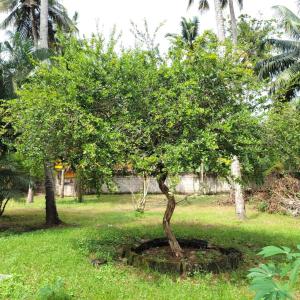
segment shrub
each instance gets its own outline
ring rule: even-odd
[[[54,284],[52,285],[47,285],[41,288],[39,291],[37,299],[40,300],[67,300],[71,299],[71,295],[69,295],[66,291],[64,286],[64,282],[62,278],[58,278]]]
[[[255,300],[277,300],[296,299],[293,293],[294,289],[299,277],[300,267],[300,251],[294,252],[288,247],[283,247],[267,246],[258,254],[266,258],[279,255],[283,255],[284,261],[276,263],[270,262],[266,264],[261,264],[259,267],[250,269],[248,276],[251,280],[250,289],[256,293]],[[296,249],[300,250],[300,245],[298,245]]]

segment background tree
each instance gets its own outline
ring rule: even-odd
[[[235,14],[234,5],[234,4],[233,0],[221,0],[223,9],[228,6],[229,7],[230,17],[231,26],[232,40],[234,45],[237,45],[238,41],[237,22]],[[243,0],[237,0],[237,2],[241,10],[243,7]]]
[[[223,15],[222,10],[222,0],[214,0],[215,13],[216,17],[216,22],[218,33],[218,37],[221,42],[223,42],[225,39],[225,24]],[[210,6],[211,4],[209,0],[199,0],[199,8],[200,12],[203,12],[210,9]],[[194,0],[189,0],[188,5],[189,8],[194,2]]]
[[[8,12],[8,15],[2,23],[2,28],[5,29],[13,25],[15,31],[19,33],[22,38],[26,39],[31,38],[34,42],[35,48],[37,48],[40,37],[40,28],[39,26],[40,22],[41,6],[42,0],[14,0],[10,1],[4,0],[0,0],[0,10],[4,12]],[[57,29],[67,32],[73,31],[75,27],[73,21],[69,17],[65,8],[58,0],[50,0],[49,3],[48,26],[48,35],[50,46],[55,42],[55,34]]]
[[[175,34],[168,34],[165,36],[170,37],[177,39],[181,39],[184,43],[186,43],[190,49],[193,49],[193,44],[199,34],[199,21],[197,17],[195,17],[192,19],[187,20],[186,18],[182,17],[182,19],[180,23],[181,27],[181,35]]]
[[[282,39],[270,38],[265,40],[265,44],[273,46],[280,53],[272,57],[258,63],[257,68],[259,71],[259,76],[264,79],[268,77],[274,79],[272,85],[271,92],[275,94],[276,97],[284,101],[288,101],[292,98],[296,96],[300,86],[300,64],[298,60],[300,49],[300,45],[299,41],[300,35],[300,20],[298,16],[285,7],[281,6],[276,6],[275,9],[279,18],[280,27],[284,30],[284,34],[292,39]]]
[[[0,188],[1,186],[0,193],[0,217],[2,216],[5,210],[6,206],[8,202],[11,198],[19,196],[23,192],[26,187],[28,183],[28,177],[26,173],[23,169],[21,163],[12,155],[0,153]]]

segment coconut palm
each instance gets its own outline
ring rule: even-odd
[[[214,0],[214,4],[216,17],[216,21],[218,33],[218,37],[221,42],[223,42],[225,39],[225,24],[222,9],[222,1],[224,0]],[[199,0],[199,8],[200,12],[203,12],[209,10],[212,1],[206,0]],[[190,7],[194,2],[194,0],[189,0],[188,3],[188,7]]]
[[[233,0],[221,0],[222,2],[222,7],[223,9],[228,6],[229,6],[230,15],[232,34],[232,38],[234,45],[237,45],[237,40],[238,36],[237,31],[237,23],[235,15],[234,4]],[[236,0],[237,4],[238,4],[240,9],[244,8],[243,7],[243,0]]]
[[[272,93],[277,93],[282,97],[285,102],[295,97],[300,88],[300,59],[299,61],[300,53],[300,18],[294,13],[284,6],[275,6],[274,9],[275,9],[282,28],[285,32],[286,37],[287,35],[291,39],[267,39],[264,44],[272,45],[279,53],[271,58],[264,60],[257,64],[257,68],[259,71],[259,75],[261,78],[265,78],[269,77],[274,79],[271,90]],[[300,7],[300,0],[299,5]]]
[[[199,33],[199,21],[197,17],[195,17],[192,19],[187,20],[186,18],[182,17],[182,19],[180,23],[181,27],[181,35],[175,34],[169,34],[165,35],[168,37],[177,38],[183,39],[181,40],[186,44],[187,44],[190,49],[193,49],[193,44]]]
[[[40,0],[0,0],[0,11],[4,12],[8,12],[8,15],[2,23],[2,28],[6,29],[12,25],[18,33],[19,32],[23,38],[31,38],[34,42],[35,47],[37,47],[39,36],[40,8]],[[62,31],[67,32],[74,30],[74,25],[72,21],[68,16],[67,12],[64,6],[57,0],[49,0],[48,28],[48,32],[49,42],[53,44],[54,40],[55,31],[59,27]]]
[[[60,225],[61,221],[58,216],[55,199],[55,190],[53,172],[54,164],[48,161],[46,159],[44,163],[45,185],[45,189],[46,211],[46,224],[50,226]],[[48,0],[41,0],[40,15],[40,40],[39,45],[40,49],[48,49],[48,38],[49,32],[48,27],[48,23],[50,8]]]

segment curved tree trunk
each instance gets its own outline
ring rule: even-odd
[[[27,204],[30,204],[34,202],[34,191],[32,182],[30,182],[28,188],[27,201],[26,199]]]
[[[45,189],[46,209],[46,224],[49,226],[53,226],[58,225],[62,223],[58,216],[55,199],[54,185],[54,181],[52,168],[52,164],[48,163],[44,163],[45,179]]]
[[[235,15],[233,0],[228,0],[230,13],[231,22],[232,36],[232,40],[234,45],[236,46],[238,41],[237,27],[237,23]]]
[[[215,8],[216,20],[218,35],[219,40],[222,42],[226,41],[225,40],[225,24],[222,10],[221,1],[222,0],[214,0]]]
[[[243,220],[246,218],[246,214],[244,197],[241,182],[241,173],[240,164],[239,160],[237,156],[234,156],[233,159],[231,166],[231,170],[232,182],[231,184],[232,194],[235,204],[237,217],[241,220]]]
[[[176,206],[175,196],[174,195],[169,189],[165,182],[167,178],[167,174],[160,174],[157,179],[159,186],[160,189],[167,199],[167,206],[163,219],[163,225],[164,231],[167,237],[172,251],[175,255],[176,257],[181,258],[183,257],[183,251],[176,238],[173,232],[172,231],[170,223],[172,216]]]

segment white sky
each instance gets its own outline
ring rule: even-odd
[[[107,37],[115,24],[118,31],[122,33],[121,41],[124,46],[129,46],[134,44],[134,40],[130,31],[131,26],[129,21],[131,20],[140,25],[145,17],[149,25],[152,30],[159,24],[165,20],[165,24],[159,32],[158,39],[163,49],[167,46],[168,42],[165,38],[165,33],[179,33],[180,29],[179,23],[182,16],[189,17],[198,16],[200,20],[200,28],[202,32],[205,29],[215,29],[215,19],[213,6],[210,12],[200,15],[197,9],[198,0],[195,0],[194,6],[187,11],[187,6],[188,0],[75,0],[62,0],[62,3],[66,6],[71,16],[76,10],[79,14],[79,27],[81,35],[89,36],[98,29],[101,32]],[[297,10],[295,0],[244,0],[244,8],[242,13],[246,13],[257,18],[270,18],[274,15],[271,7],[274,5],[284,5],[296,12]],[[2,32],[0,39],[4,39],[4,33]],[[237,14],[240,13],[237,7],[236,9]],[[226,11],[225,16],[229,15]],[[4,18],[0,16],[0,20]]]

